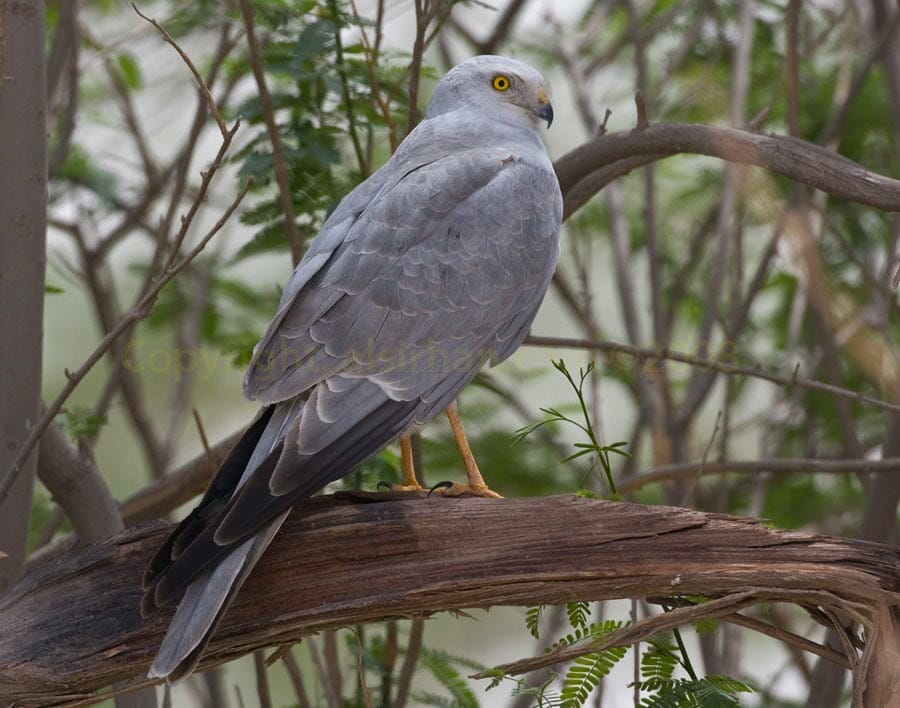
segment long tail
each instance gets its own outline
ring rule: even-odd
[[[215,566],[209,569],[189,586],[177,609],[148,674],[149,678],[166,678],[169,683],[174,683],[190,675],[196,667],[217,625],[255,564],[263,554],[289,513],[288,510],[238,546]],[[269,418],[260,434],[255,425],[251,427],[220,468],[224,484],[228,484],[226,465],[233,467],[238,461],[243,468],[237,483],[231,485],[229,496],[233,495],[283,439],[289,426],[299,416],[303,406],[303,402],[296,399],[276,405],[273,411],[263,414]],[[173,534],[163,548],[166,554],[171,554],[184,523]],[[242,455],[247,461],[243,464]]]

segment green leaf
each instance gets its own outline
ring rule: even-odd
[[[107,206],[116,207],[117,203],[116,189],[117,185],[116,177],[110,172],[96,166],[82,147],[76,144],[71,144],[65,160],[59,172],[59,177],[77,185],[82,186],[96,194]]]
[[[561,647],[571,646],[577,643],[590,639],[596,640],[601,639],[610,633],[624,626],[623,621],[613,620],[605,620],[605,621],[593,623],[585,627],[576,628],[573,632],[566,635],[553,644],[547,651]]]
[[[641,676],[646,680],[667,680],[672,678],[676,667],[679,663],[679,658],[677,654],[677,647],[668,641],[668,636],[654,638],[649,641],[649,647],[643,653],[641,660]]]
[[[580,706],[584,704],[593,690],[597,687],[599,683],[624,656],[627,652],[627,647],[615,647],[576,658],[573,664],[569,669],[563,682],[563,689],[561,695],[564,706]]]
[[[539,639],[539,623],[541,614],[545,606],[540,604],[539,606],[529,607],[526,611],[526,627],[535,639]]]
[[[235,263],[255,255],[277,251],[287,251],[289,246],[282,223],[274,223],[257,232],[252,239],[243,245],[230,261]]]
[[[45,284],[44,289],[45,294],[51,295],[52,294],[62,294],[66,291],[62,288],[54,285]]]
[[[695,631],[701,636],[709,633],[715,630],[719,625],[718,619],[710,618],[705,618],[693,623]]]
[[[65,418],[67,433],[75,440],[86,437],[95,437],[107,422],[107,416],[104,415],[100,416],[94,415],[92,409],[85,406],[71,406],[65,410]]]
[[[590,607],[588,602],[582,601],[574,601],[576,602],[567,603],[566,608],[568,618],[570,625],[573,629],[586,628],[588,623],[588,619],[590,614]]]
[[[439,705],[458,706],[462,708],[478,708],[478,702],[467,681],[453,665],[455,663],[479,670],[485,668],[467,659],[450,655],[442,651],[423,648],[420,654],[420,664],[427,669],[442,686],[450,693],[452,698],[452,702],[443,702],[447,699],[430,694],[429,699],[441,698],[439,703],[429,702],[426,705]]]
[[[143,87],[143,80],[141,71],[138,63],[134,56],[128,52],[121,52],[116,57],[116,61],[122,77],[126,85],[129,89],[136,90]]]

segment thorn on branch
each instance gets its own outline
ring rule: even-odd
[[[648,119],[645,95],[642,90],[637,90],[634,97],[637,114],[636,130],[642,130],[648,128],[650,124]]]
[[[602,122],[598,127],[596,132],[596,136],[601,136],[607,134],[607,125],[608,121],[612,114],[611,109],[607,108]]]

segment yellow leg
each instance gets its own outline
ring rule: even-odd
[[[390,485],[390,491],[421,491],[424,489],[417,481],[413,459],[412,446],[410,435],[400,436],[401,463],[402,479],[401,485]]]
[[[467,440],[455,402],[445,409],[446,414],[449,420],[454,438],[459,449],[465,468],[468,482],[466,485],[454,484],[448,487],[435,489],[447,496],[471,495],[492,498],[502,498],[500,495],[488,488],[481,474]]]

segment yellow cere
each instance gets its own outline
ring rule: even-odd
[[[511,83],[508,77],[501,75],[496,75],[492,80],[492,85],[495,90],[500,91],[506,91],[510,87]]]

